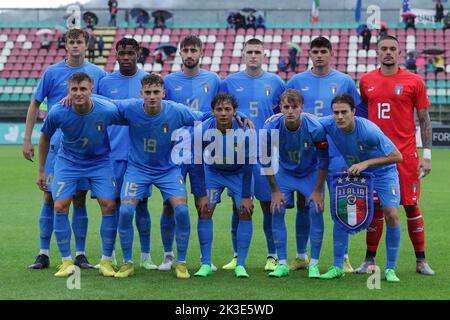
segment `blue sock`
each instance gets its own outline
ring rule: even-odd
[[[310,227],[309,208],[306,206],[301,208],[297,206],[296,223],[296,236],[297,254],[303,254],[307,253],[307,245],[309,237],[310,231]]]
[[[231,236],[233,249],[235,254],[237,254],[237,231],[239,223],[239,219],[237,213],[232,212],[231,229]]]
[[[324,225],[323,212],[316,212],[315,204],[311,202],[309,209],[309,213],[311,226],[310,231],[311,259],[319,260],[322,243],[324,230]]]
[[[263,212],[263,228],[266,240],[268,254],[276,254],[276,248],[273,236],[272,229],[272,215],[270,211],[268,212]]]
[[[211,263],[212,242],[213,238],[213,219],[200,219],[199,217],[197,226],[201,255],[201,260],[202,264],[206,264],[210,265]]]
[[[165,252],[172,252],[173,250],[174,233],[175,227],[175,222],[174,215],[166,215],[162,214],[160,220],[160,224],[161,236],[164,249]]]
[[[123,258],[126,263],[132,260],[132,251],[134,235],[133,221],[135,206],[129,203],[123,203],[121,204],[118,230],[123,254]]]
[[[40,249],[45,250],[49,250],[50,246],[51,238],[53,232],[54,218],[54,207],[55,206],[43,203],[41,209],[39,220],[40,234]]]
[[[399,225],[394,227],[386,226],[386,246],[387,258],[386,269],[395,269],[396,262],[398,254],[400,243],[400,227]]]
[[[141,253],[150,253],[150,248],[151,226],[151,219],[147,204],[147,202],[139,202],[136,208],[136,217],[135,223],[139,234],[141,249]]]
[[[248,252],[251,241],[252,236],[253,228],[252,220],[240,220],[237,232],[237,246],[238,252],[237,265],[245,266],[245,262]]]
[[[86,238],[88,226],[88,219],[86,206],[79,207],[74,205],[73,207],[72,222],[72,230],[74,235],[76,251],[79,252],[84,252],[86,247]]]
[[[348,239],[349,237],[347,233],[334,224],[333,229],[333,248],[334,262],[334,266],[341,268],[343,268],[344,260],[345,249],[348,247]]]
[[[177,262],[184,261],[186,260],[186,256],[188,245],[190,233],[190,220],[189,215],[188,208],[187,204],[179,204],[173,208],[174,212],[175,224],[175,236],[177,247]]]
[[[60,251],[61,257],[67,257],[71,256],[71,231],[68,213],[56,214],[55,211],[54,226],[54,231],[57,244]]]
[[[272,217],[272,223],[274,243],[275,243],[277,255],[279,260],[287,260],[287,234],[285,220],[285,208],[281,208],[281,213],[276,209],[275,213]]]
[[[102,242],[102,254],[107,257],[111,257],[115,242],[116,238],[117,230],[117,222],[116,218],[114,213],[114,215],[102,215],[101,226],[100,231]]]

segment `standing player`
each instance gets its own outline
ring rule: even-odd
[[[387,282],[399,282],[400,280],[395,273],[395,268],[400,242],[400,228],[398,220],[398,209],[400,201],[398,172],[394,164],[402,161],[402,155],[391,141],[381,131],[375,124],[363,118],[355,117],[356,109],[353,97],[347,94],[343,94],[333,98],[332,105],[333,115],[318,119],[325,129],[327,133],[345,159],[348,166],[347,173],[357,179],[359,174],[364,171],[372,173],[374,177],[374,189],[379,195],[387,225],[386,240],[386,250],[387,260],[384,273]],[[339,278],[345,274],[343,268],[345,248],[348,244],[348,234],[334,224],[333,236],[334,258],[334,264],[327,273],[321,275],[320,279],[328,279]]]
[[[47,97],[49,112],[53,106],[68,95],[67,81],[71,75],[77,72],[86,72],[93,80],[93,92],[97,92],[99,80],[107,74],[105,71],[85,60],[86,47],[89,35],[85,31],[78,29],[72,29],[67,32],[65,37],[67,54],[67,58],[49,67],[44,71],[33,98],[30,103],[27,115],[23,149],[23,154],[26,159],[33,161],[34,155],[34,147],[30,140],[40,103]],[[40,253],[30,268],[37,269],[48,268],[50,264],[49,257],[49,249],[53,230],[54,212],[51,186],[53,178],[53,168],[56,155],[59,149],[60,134],[59,130],[51,137],[50,150],[45,167],[45,173],[47,184],[47,189],[44,193],[44,199],[39,220],[40,234]],[[76,251],[75,265],[86,269],[91,267],[85,255],[85,247],[88,222],[85,200],[85,191],[74,196],[72,226],[75,237]],[[79,190],[89,190],[89,186],[80,181]]]
[[[136,207],[146,194],[149,187],[153,184],[160,189],[164,202],[169,202],[173,209],[175,221],[175,237],[177,245],[177,261],[175,269],[177,278],[184,279],[190,278],[186,263],[186,256],[190,232],[190,224],[185,186],[180,167],[172,161],[172,132],[184,126],[193,126],[195,121],[201,121],[203,114],[199,112],[194,112],[185,106],[171,101],[162,101],[165,94],[163,80],[160,76],[153,74],[144,77],[141,81],[141,99],[114,100],[124,118],[130,126],[130,136],[131,146],[127,169],[123,180],[119,221],[119,235],[124,259],[124,263],[114,277],[122,278],[134,275],[134,267],[132,259],[132,249],[134,234],[132,221]]]
[[[268,274],[272,277],[283,277],[289,275],[289,269],[287,265],[287,235],[285,221],[285,208],[294,208],[294,192],[297,192],[307,199],[306,203],[309,209],[309,215],[311,227],[311,256],[314,261],[319,261],[323,235],[323,216],[324,201],[323,190],[328,168],[328,145],[325,131],[316,118],[300,115],[303,111],[303,98],[297,90],[289,89],[281,95],[281,109],[283,116],[274,119],[263,127],[268,130],[267,135],[268,145],[272,151],[272,144],[278,144],[279,155],[272,156],[272,163],[274,160],[274,156],[279,158],[279,170],[275,173],[271,173],[267,176],[272,192],[271,210],[273,215],[273,234],[279,259],[279,263],[274,271]],[[309,267],[309,278],[320,278],[318,262]],[[270,130],[277,130],[279,134],[279,141],[272,142],[270,138]]]
[[[284,83],[279,76],[262,70],[262,66],[265,55],[263,43],[259,40],[254,38],[247,41],[244,46],[243,52],[243,56],[246,66],[245,70],[228,76],[222,83],[221,90],[234,96],[237,100],[240,111],[247,115],[254,124],[257,131],[264,126],[264,121],[273,114],[273,109],[278,107],[280,96],[284,91],[285,87]],[[266,263],[264,269],[267,271],[274,271],[277,263],[276,249],[272,234],[272,216],[270,210],[271,194],[267,179],[264,175],[261,175],[260,167],[256,164],[253,168],[253,177],[255,197],[260,201],[260,205],[263,213],[263,227],[266,239],[268,252]],[[222,267],[225,269],[234,269],[237,261],[237,241],[236,234],[239,222],[237,211],[236,207],[233,207],[232,224],[231,230],[233,247],[235,255],[231,262]]]
[[[211,111],[211,101],[218,92],[220,84],[220,79],[217,74],[200,68],[200,60],[203,55],[202,42],[197,36],[191,35],[184,38],[180,44],[180,55],[182,59],[183,67],[182,71],[172,73],[166,76],[164,80],[166,94],[165,99],[174,101],[188,106],[193,110],[205,112]],[[159,270],[168,270],[172,267],[173,259],[174,220],[172,208],[166,204],[161,218],[161,232],[162,240],[165,252],[163,263],[159,266]],[[190,179],[191,191],[194,195],[196,206],[199,216],[202,210],[207,210],[208,200],[206,194],[205,183],[202,175],[196,172],[197,166],[194,165],[191,157],[191,164],[182,164],[182,174],[185,181],[188,172]],[[202,228],[203,221],[199,217],[198,224],[198,231]]]
[[[253,131],[244,132],[234,117],[237,107],[237,101],[231,94],[220,93],[214,97],[211,105],[214,117],[202,122],[202,133],[203,137],[205,182],[209,201],[210,209],[200,212],[198,232],[202,259],[202,264],[195,276],[206,277],[212,273],[211,262],[211,251],[213,236],[213,224],[212,215],[224,189],[227,188],[232,197],[234,206],[239,206],[238,212],[239,222],[237,230],[237,263],[235,269],[235,275],[239,278],[245,278],[250,277],[245,269],[245,262],[251,241],[253,229],[252,221],[253,205],[251,197],[252,161],[256,159],[256,147],[253,155],[250,150],[250,143],[256,144],[256,136]],[[206,141],[212,141],[216,148],[212,150]]]
[[[129,38],[122,38],[116,45],[116,57],[119,64],[119,70],[101,79],[99,86],[99,94],[112,99],[140,98],[141,79],[147,74],[142,70],[138,69],[137,65],[137,61],[140,49],[139,45],[136,40]],[[111,159],[113,163],[114,174],[118,190],[121,190],[123,179],[127,165],[130,141],[129,136],[129,126],[123,126],[113,125],[108,128],[111,147]],[[158,268],[152,261],[150,253],[151,220],[148,208],[147,200],[149,195],[146,195],[139,203],[136,208],[136,218],[135,222],[139,233],[141,248],[141,253],[140,266],[150,270]],[[116,198],[117,212],[120,212],[120,195]]]
[[[69,207],[77,187],[78,182],[82,179],[88,180],[101,208],[102,218],[100,231],[102,240],[103,254],[100,269],[101,274],[110,277],[115,274],[111,261],[111,257],[116,235],[117,223],[115,215],[116,211],[114,200],[116,196],[116,189],[112,166],[109,156],[110,148],[106,127],[113,123],[119,123],[120,116],[116,107],[111,103],[99,99],[91,98],[92,90],[92,80],[85,72],[79,72],[74,74],[68,79],[69,95],[73,105],[68,108],[61,104],[56,104],[49,113],[41,130],[42,132],[39,143],[39,173],[37,183],[41,190],[47,191],[47,183],[44,171],[45,164],[50,145],[50,139],[57,129],[61,129],[61,148],[55,161],[52,195],[55,202],[54,206],[55,214],[54,223],[55,235],[62,259],[62,265],[55,274],[56,277],[67,277],[76,271],[71,256],[71,232],[68,215]]]
[[[331,104],[332,99],[338,94],[347,93],[353,96],[356,104],[360,105],[360,97],[353,81],[348,75],[331,68],[330,65],[331,60],[334,55],[330,41],[326,38],[321,36],[316,38],[310,43],[309,58],[312,60],[313,66],[310,70],[300,73],[291,78],[287,85],[288,88],[292,88],[298,90],[304,98],[304,111],[319,116],[318,117],[332,115]],[[310,233],[310,227],[308,215],[309,210],[304,198],[298,193],[297,199],[296,233],[297,251],[297,256],[290,266],[291,270],[305,269],[309,265],[313,265],[315,261],[308,262],[307,251],[307,244]],[[330,161],[328,171],[330,174],[341,171],[346,165],[344,160],[337,150],[332,141],[329,141],[329,153]],[[353,272],[347,253],[345,259],[344,268],[346,272]]]
[[[432,129],[427,108],[430,105],[423,80],[418,75],[399,68],[398,60],[400,53],[398,40],[392,36],[385,36],[380,39],[377,45],[380,68],[364,75],[361,79],[360,90],[363,102],[367,105],[368,119],[377,124],[381,129],[396,145],[402,154],[404,160],[397,165],[400,181],[401,203],[406,211],[408,232],[416,254],[416,272],[427,275],[434,275],[434,271],[429,266],[425,257],[425,246],[424,223],[419,206],[420,190],[420,178],[429,174],[431,170]],[[375,265],[375,258],[377,249],[383,230],[382,208],[376,206],[372,223],[367,229],[366,241],[367,245],[366,259],[356,271],[358,273],[364,273]],[[414,109],[417,110],[423,146],[424,146],[423,159],[419,160],[415,137],[415,130]]]

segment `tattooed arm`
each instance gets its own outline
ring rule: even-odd
[[[432,145],[432,130],[431,123],[428,111],[425,107],[425,109],[419,110],[418,113],[419,124],[421,133],[422,144],[424,149],[431,149]],[[431,159],[422,158],[421,162],[420,160],[418,171],[419,170],[423,169],[423,176],[428,175],[431,171]]]

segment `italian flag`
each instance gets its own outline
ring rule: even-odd
[[[348,203],[346,198],[342,199],[339,199],[339,213],[342,220],[346,222],[351,226],[353,226],[357,224],[363,219],[364,213],[364,200],[362,199],[358,199],[357,198],[356,203],[352,204]]]
[[[318,22],[319,18],[319,14],[320,0],[313,0],[311,13],[312,19],[312,24]]]

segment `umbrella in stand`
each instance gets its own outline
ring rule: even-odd
[[[415,18],[418,16],[415,13],[411,12],[405,12],[401,14],[401,17],[404,18]]]
[[[156,18],[161,17],[165,20],[166,20],[172,17],[172,13],[168,11],[164,10],[157,10],[152,12],[152,17]]]
[[[37,31],[36,34],[38,36],[53,35],[55,32],[53,30],[47,29],[41,29]]]
[[[287,42],[287,46],[290,48],[292,48],[296,49],[298,53],[301,53],[302,51],[301,47],[297,44],[293,42]]]
[[[437,47],[431,47],[422,51],[423,54],[436,55],[443,54],[445,51],[445,49]]]
[[[245,8],[240,11],[250,14],[248,13],[255,13],[256,11],[256,9],[252,8]]]
[[[177,50],[177,46],[174,45],[169,43],[164,43],[166,44],[162,44],[157,47],[156,47],[155,51],[158,50],[162,50],[168,55],[175,53]]]
[[[382,21],[377,21],[376,20],[375,25],[381,26],[379,27],[388,29],[389,26],[387,25],[388,24]]]
[[[134,18],[140,15],[141,12],[143,12],[144,16],[147,16],[145,17],[149,18],[149,15],[147,11],[141,8],[133,8],[130,13],[133,18]]]
[[[92,12],[88,11],[83,14],[83,20],[87,25],[94,26],[98,24],[98,18],[96,14]]]

